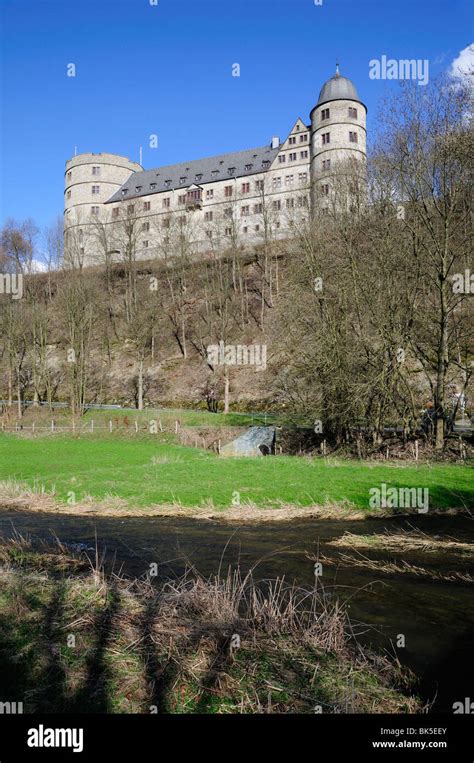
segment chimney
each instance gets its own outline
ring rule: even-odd
[[[271,148],[274,149],[278,148],[280,144],[280,140],[278,136],[273,136],[271,142]]]

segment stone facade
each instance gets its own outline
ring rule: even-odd
[[[331,198],[331,179],[338,165],[350,158],[361,160],[360,166],[365,167],[366,143],[366,109],[351,82],[337,73],[323,85],[318,102],[312,111],[310,126],[298,118],[286,139],[281,143],[274,137],[270,146],[147,171],[127,158],[107,153],[78,155],[67,161],[65,176],[65,256],[77,264],[86,265],[100,264],[106,257],[118,261],[132,251],[136,260],[171,255],[179,249],[202,252],[289,236],[317,210],[328,206]]]

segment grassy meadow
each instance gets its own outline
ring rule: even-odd
[[[145,507],[158,504],[180,504],[185,507],[209,505],[223,509],[231,505],[236,492],[240,494],[240,503],[268,507],[291,504],[304,506],[333,504],[343,502],[359,509],[369,508],[369,490],[384,483],[391,487],[429,488],[430,508],[474,507],[474,483],[472,467],[449,463],[421,464],[388,462],[383,464],[365,461],[284,456],[257,459],[249,458],[224,459],[209,451],[175,444],[169,435],[127,437],[99,433],[79,436],[57,434],[32,438],[0,433],[0,481],[18,482],[36,491],[52,492],[57,500],[64,502],[74,494],[73,500],[121,498],[131,506]]]

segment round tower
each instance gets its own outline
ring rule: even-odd
[[[104,204],[123,184],[133,172],[137,172],[143,169],[141,165],[122,156],[106,153],[85,153],[75,156],[66,162],[65,179],[65,209],[64,224],[65,230],[79,224],[87,225],[103,215]]]
[[[351,80],[341,75],[337,64],[335,75],[325,82],[320,92],[318,102],[311,112],[311,165],[310,169],[311,185],[311,198],[313,213],[322,208],[328,207],[331,202],[335,174],[344,166],[349,165],[349,160],[357,160],[361,162],[361,175],[365,175],[366,147],[366,120],[367,108],[359,98],[356,88]]]

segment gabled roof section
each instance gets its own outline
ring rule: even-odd
[[[306,131],[308,128],[305,124],[301,119],[302,118],[298,118],[295,123],[290,132],[289,135],[299,132]]]
[[[280,148],[265,146],[257,148],[205,158],[133,173],[117,192],[111,196],[106,203],[110,203],[152,194],[181,189],[186,189],[195,184],[202,185],[207,183],[236,178],[264,172],[269,169]]]
[[[311,126],[307,126],[300,118],[298,118],[285,139],[281,143],[277,151],[273,161],[272,169],[281,166],[277,160],[279,153],[285,153],[289,149],[294,149],[297,147],[289,143],[289,138],[293,136],[308,132]],[[298,145],[298,148],[309,148],[309,139],[308,141]]]

